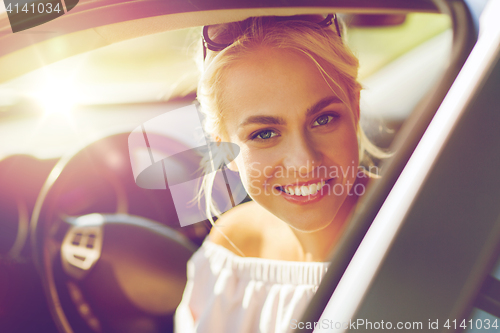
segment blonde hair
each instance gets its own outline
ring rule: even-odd
[[[239,22],[218,25],[212,28],[214,41],[223,40],[235,41],[220,52],[207,52],[198,86],[197,98],[200,104],[200,109],[204,116],[204,132],[210,135],[227,138],[223,123],[225,107],[221,87],[227,68],[245,55],[253,52],[258,47],[267,47],[291,50],[302,53],[314,62],[320,71],[323,77],[332,90],[350,109],[354,113],[356,120],[360,162],[373,165],[370,158],[365,153],[377,158],[383,158],[390,156],[372,144],[360,128],[358,115],[359,109],[359,94],[361,86],[357,79],[359,61],[338,34],[334,25],[322,27],[316,23],[304,20],[274,20],[268,17],[247,18],[247,28],[243,31]],[[199,201],[204,193],[205,212],[212,225],[214,224],[212,216],[220,217],[221,212],[212,199],[212,191],[215,178],[215,172],[205,173],[198,196]],[[209,164],[213,161],[215,169],[211,166],[205,170],[217,170],[226,159],[223,157],[212,156],[212,161],[202,161]],[[375,175],[365,171],[371,178]]]

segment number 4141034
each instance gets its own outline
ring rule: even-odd
[[[475,320],[471,319],[467,321],[465,319],[461,322],[457,322],[457,320],[452,320],[448,319],[443,326],[444,328],[451,329],[455,329],[459,328],[466,329],[468,328],[473,329],[487,329],[494,328],[496,331],[499,327],[497,318],[493,321],[489,319],[477,319]]]
[[[20,10],[19,4],[12,5],[10,2],[6,8],[6,12],[10,14],[14,12],[15,13],[20,13],[20,12],[36,14],[37,13],[41,14],[44,13],[50,13],[54,12],[58,13],[62,10],[58,2],[53,8],[53,3],[47,2],[49,3],[39,3],[37,4],[33,3],[29,4],[25,3]]]

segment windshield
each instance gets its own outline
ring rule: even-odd
[[[0,85],[0,139],[4,144],[0,146],[0,159],[15,154],[26,154],[41,158],[60,157],[71,148],[81,146],[97,138],[123,131],[130,131],[143,122],[167,111],[190,103],[194,100],[199,71],[196,59],[200,58],[201,31],[200,27],[160,33],[121,42],[104,47],[51,64]],[[451,42],[450,21],[445,15],[433,14],[411,14],[402,17],[402,22],[392,25],[369,26],[359,18],[346,15],[342,16],[347,26],[347,41],[360,61],[359,79],[363,86],[361,103],[362,125],[375,144],[384,147],[389,146],[394,134],[415,106],[433,85],[446,66],[449,55]]]

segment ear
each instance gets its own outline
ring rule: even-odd
[[[235,161],[235,160],[231,157],[236,155],[233,152],[227,151],[225,154],[224,158],[226,161],[231,160],[230,162],[225,165],[230,169],[228,170],[230,170],[234,172],[239,172],[237,165]],[[215,142],[219,143],[223,141],[222,140],[220,136],[215,136]]]

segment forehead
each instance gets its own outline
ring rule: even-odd
[[[306,110],[313,104],[325,97],[335,95],[315,63],[306,55],[298,51],[283,49],[277,49],[261,47],[239,59],[226,70],[222,86],[222,95],[224,110],[224,122],[228,130],[244,118],[253,114],[262,114],[279,116],[287,118],[304,115]]]

